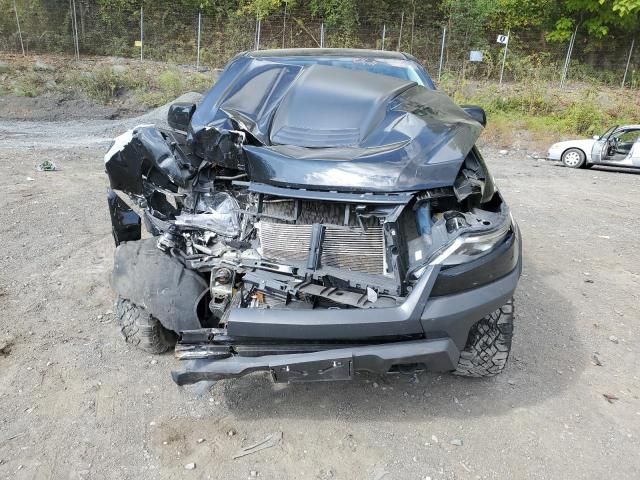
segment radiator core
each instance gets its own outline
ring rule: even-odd
[[[353,228],[325,225],[322,247],[321,265],[345,269],[364,273],[377,274],[384,274],[384,236],[382,227],[368,227],[365,232],[360,228]],[[273,260],[306,262],[308,256],[312,229],[312,225],[298,225],[261,222],[259,230],[259,236],[263,256]]]

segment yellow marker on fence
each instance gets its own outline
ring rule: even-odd
[[[134,42],[134,46],[137,47],[142,47],[142,41],[138,40]]]

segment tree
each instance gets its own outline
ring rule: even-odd
[[[585,28],[588,33],[597,38],[602,38],[606,36],[613,30],[629,32],[637,28],[640,11],[640,0],[566,0],[560,4],[561,10],[559,18],[555,21],[555,27],[548,36],[549,40],[565,41],[570,37],[576,26]]]

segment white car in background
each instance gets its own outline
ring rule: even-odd
[[[553,144],[549,149],[547,159],[561,161],[567,167],[574,168],[589,167],[593,165],[601,165],[640,168],[640,125],[627,125],[625,126],[615,126],[611,128],[601,136],[595,136],[591,139],[564,141]]]

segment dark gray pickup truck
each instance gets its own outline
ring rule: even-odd
[[[200,104],[172,104],[168,116],[169,129],[142,125],[118,137],[104,158],[110,184],[108,200],[117,247],[111,285],[117,294],[116,311],[125,339],[154,354],[174,348],[177,358],[186,360],[184,369],[171,374],[178,385],[234,377],[265,370],[279,383],[352,379],[358,371],[378,372],[426,370],[490,377],[505,368],[511,346],[514,314],[512,297],[521,273],[521,235],[475,144],[486,121],[481,107],[459,107],[436,88],[423,67],[411,56],[397,52],[333,49],[251,51],[234,57]],[[141,223],[151,235],[142,236]]]

